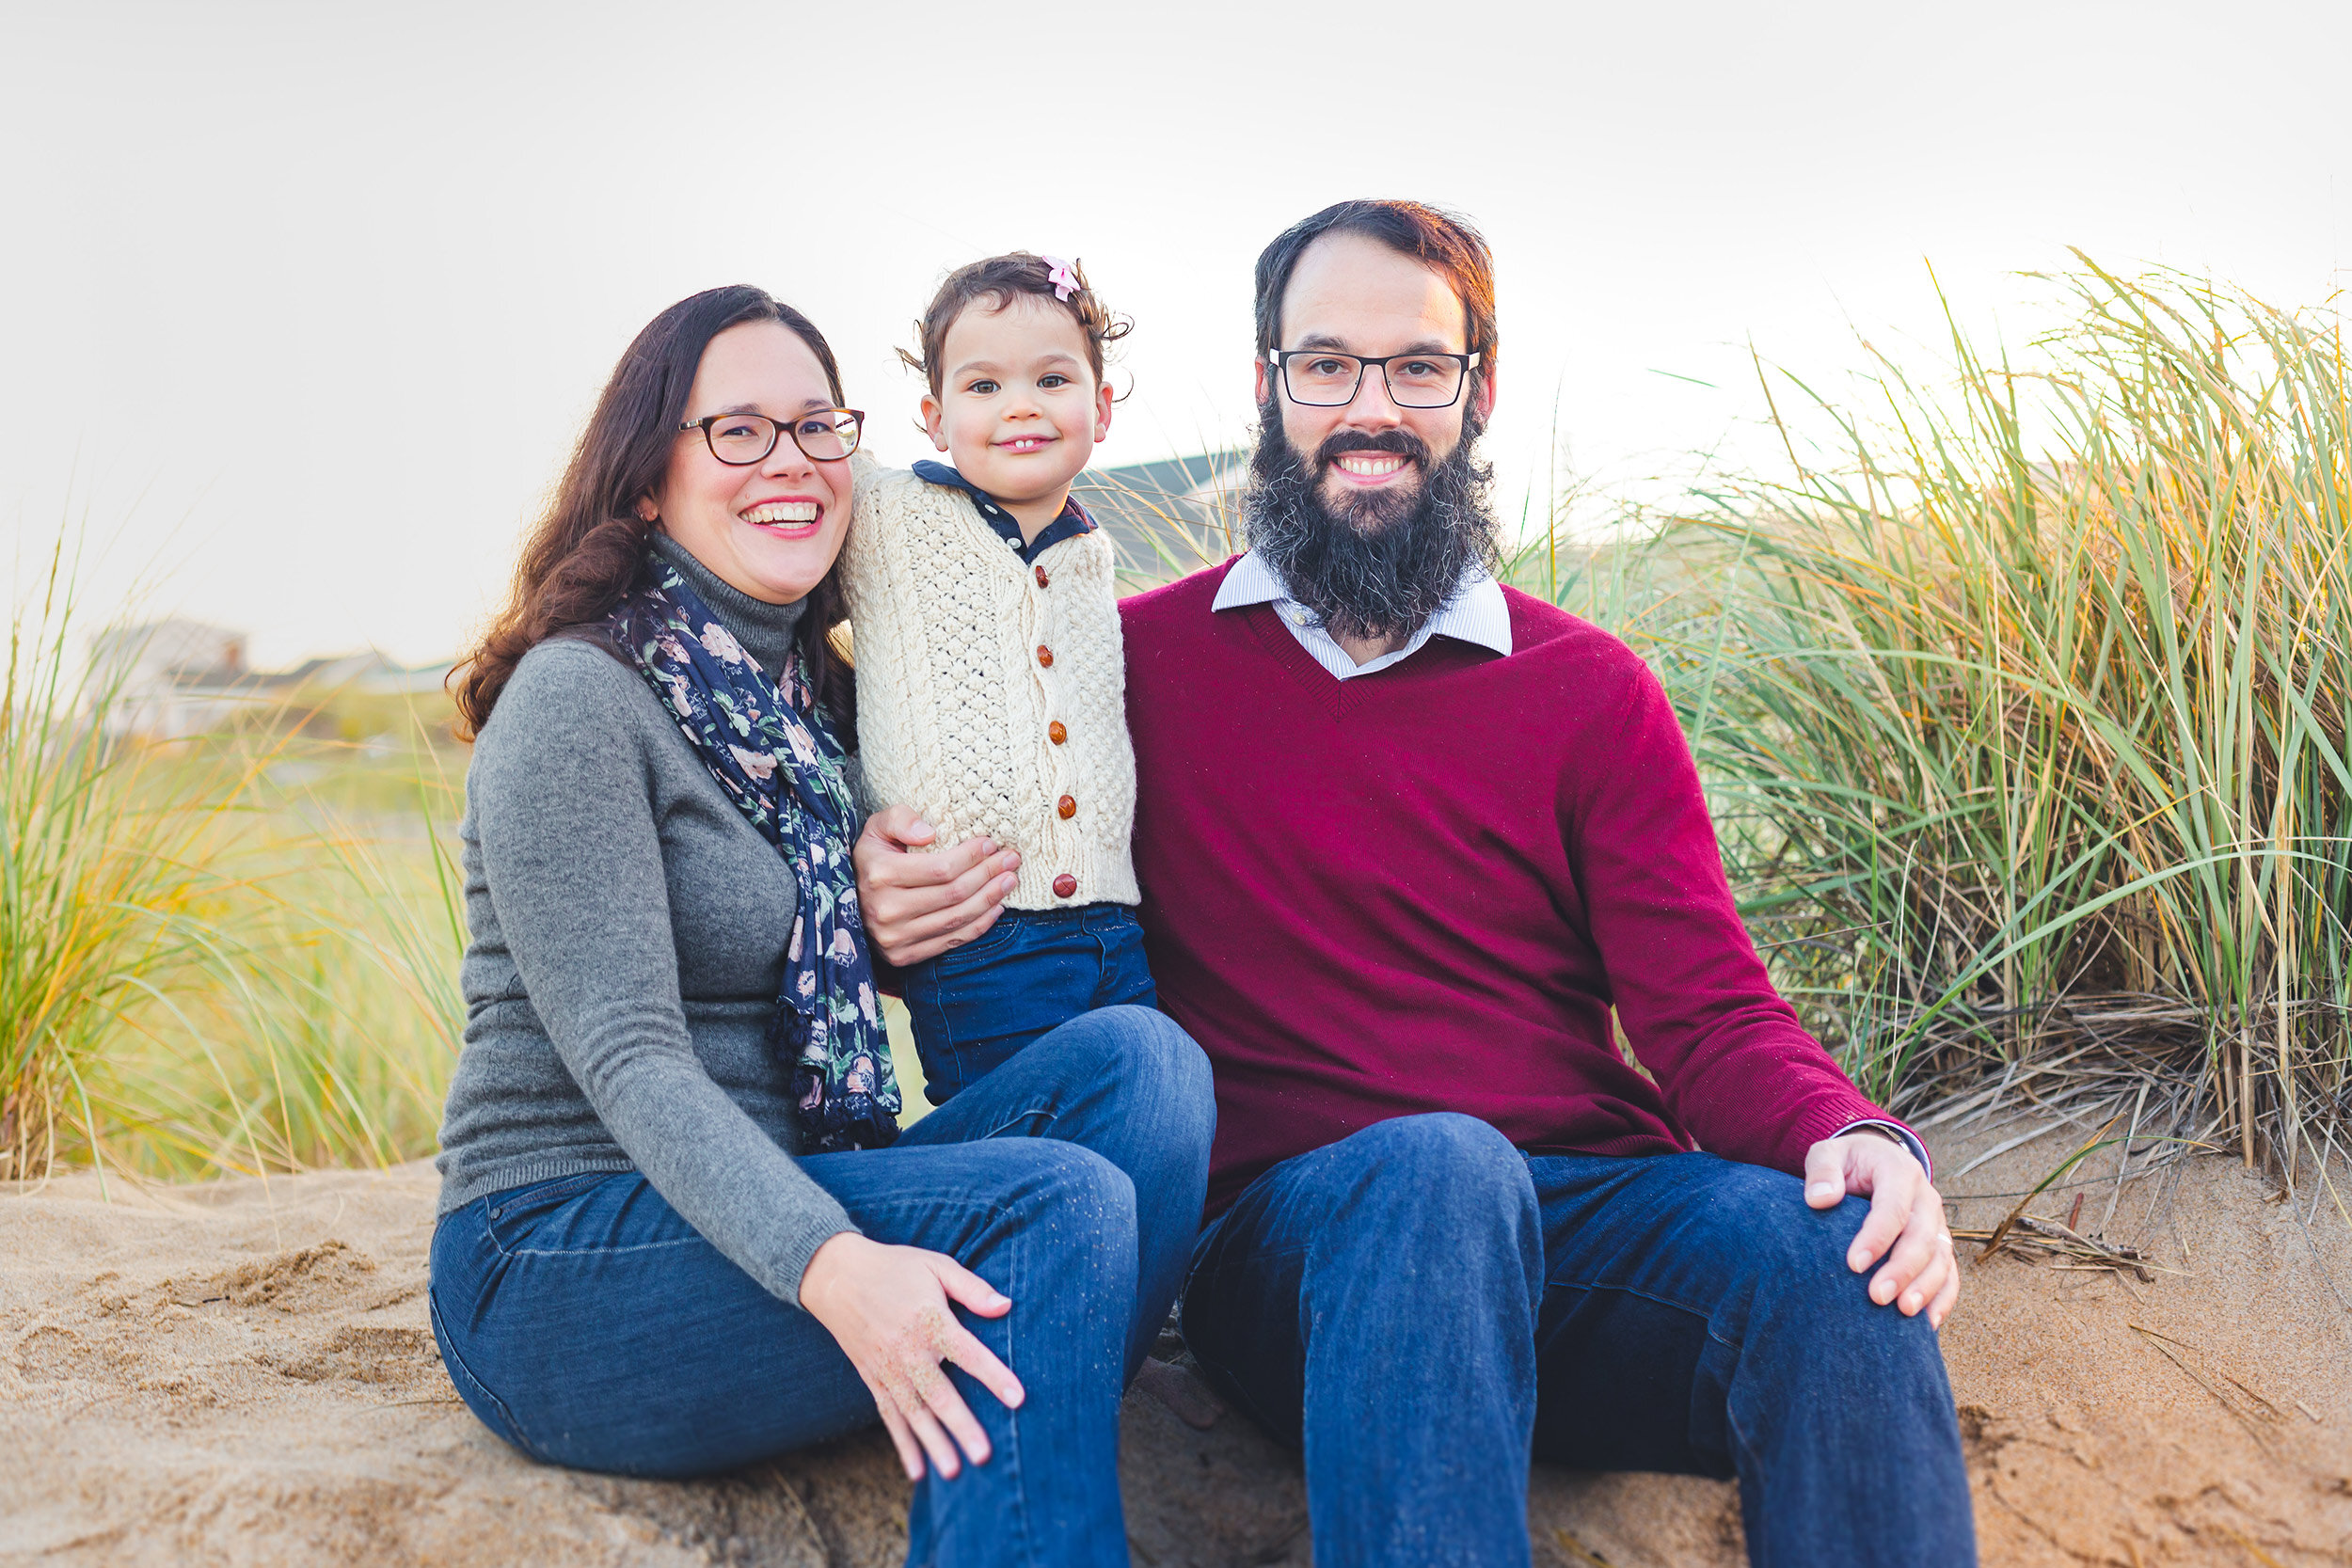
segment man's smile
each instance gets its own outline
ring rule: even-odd
[[[1339,453],[1331,460],[1331,467],[1357,484],[1376,485],[1384,483],[1411,465],[1411,459],[1400,453],[1377,451],[1357,451]]]

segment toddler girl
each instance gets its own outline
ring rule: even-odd
[[[904,802],[936,829],[941,847],[983,834],[1020,851],[1019,884],[997,921],[981,937],[908,970],[903,988],[932,1103],[940,1104],[1057,1023],[1101,1006],[1157,1004],[1133,908],[1140,900],[1129,851],[1136,768],[1123,717],[1123,658],[1110,544],[1069,490],[1111,423],[1104,348],[1129,329],[1094,296],[1075,264],[1016,252],[972,263],[950,274],[917,325],[920,352],[900,356],[928,379],[922,420],[935,446],[952,461],[861,474],[841,564],[854,641],[862,792],[869,808]]]

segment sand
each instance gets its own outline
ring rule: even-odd
[[[517,1458],[458,1404],[431,1344],[422,1297],[436,1179],[422,1165],[147,1190],[81,1175],[0,1192],[0,1564],[897,1564],[904,1552],[905,1486],[878,1434],[707,1483],[633,1482],[549,1469]],[[2156,1268],[2148,1283],[2006,1255],[1967,1264],[1966,1295],[1943,1336],[1963,1418],[1985,1562],[2310,1564],[2352,1562],[2352,1230],[2329,1204],[2309,1222],[2234,1162],[2206,1158],[2126,1190],[2105,1233],[2143,1245]],[[1231,1414],[1200,1433],[1139,1393],[1125,1409],[1122,1472],[1136,1562],[1151,1566],[1307,1563],[1310,1550],[1297,1463]],[[1730,1565],[1745,1560],[1731,1487],[1695,1478],[1577,1475],[1538,1466],[1530,1505],[1539,1564]],[[2086,1134],[2062,1128],[1947,1183],[1957,1194],[2015,1193],[2031,1185]],[[1987,1228],[2014,1198],[1959,1201],[1955,1224]],[[1997,1138],[1982,1130],[1937,1150],[1948,1171]],[[2081,1228],[2097,1228],[2111,1188],[2091,1186]],[[2033,1212],[2064,1219],[2073,1193],[2038,1199]]]

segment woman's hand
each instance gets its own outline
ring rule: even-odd
[[[839,1232],[821,1244],[804,1270],[799,1292],[801,1305],[831,1332],[869,1388],[911,1481],[923,1478],[925,1453],[943,1478],[954,1478],[961,1470],[958,1445],[974,1465],[988,1462],[990,1442],[941,1365],[951,1361],[982,1384],[1009,1408],[1019,1408],[1026,1396],[1015,1375],[955,1318],[950,1300],[983,1317],[996,1318],[1011,1310],[1012,1301],[947,1256],[919,1248],[881,1243],[853,1232]]]
[[[936,854],[914,851],[934,842],[937,832],[908,807],[895,804],[872,815],[853,848],[863,925],[874,948],[892,966],[906,967],[973,940],[993,925],[1005,901],[1018,886],[1019,853],[980,836]]]

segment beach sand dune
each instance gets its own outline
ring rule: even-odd
[[[539,1467],[505,1449],[458,1403],[435,1354],[422,1301],[436,1180],[425,1164],[158,1189],[79,1175],[0,1195],[0,1564],[896,1564],[903,1559],[906,1488],[879,1433],[708,1482],[639,1482]],[[2342,1563],[2352,1560],[2352,1232],[2329,1204],[2309,1221],[2253,1173],[2210,1158],[2126,1189],[2106,1231],[2143,1246],[2161,1269],[2147,1282],[2004,1255],[1971,1266],[1962,1309],[1945,1331],[1988,1563]],[[1232,1415],[1198,1433],[1139,1394],[1124,1410],[1123,1481],[1136,1561],[1156,1568],[1308,1562],[1310,1545],[1296,1461]],[[1539,1564],[1726,1565],[1744,1561],[1733,1488],[1695,1478],[1580,1475],[1537,1467],[1531,1508]],[[2061,1129],[1947,1184],[1967,1194],[2022,1192],[2085,1134]],[[1989,1228],[2015,1199],[1984,1196],[1956,1206],[1957,1225]],[[2110,1189],[2085,1187],[2090,1222],[2104,1218]],[[2035,1212],[2065,1218],[2068,1193],[2038,1201]],[[1970,1144],[1938,1150],[1956,1170]]]

